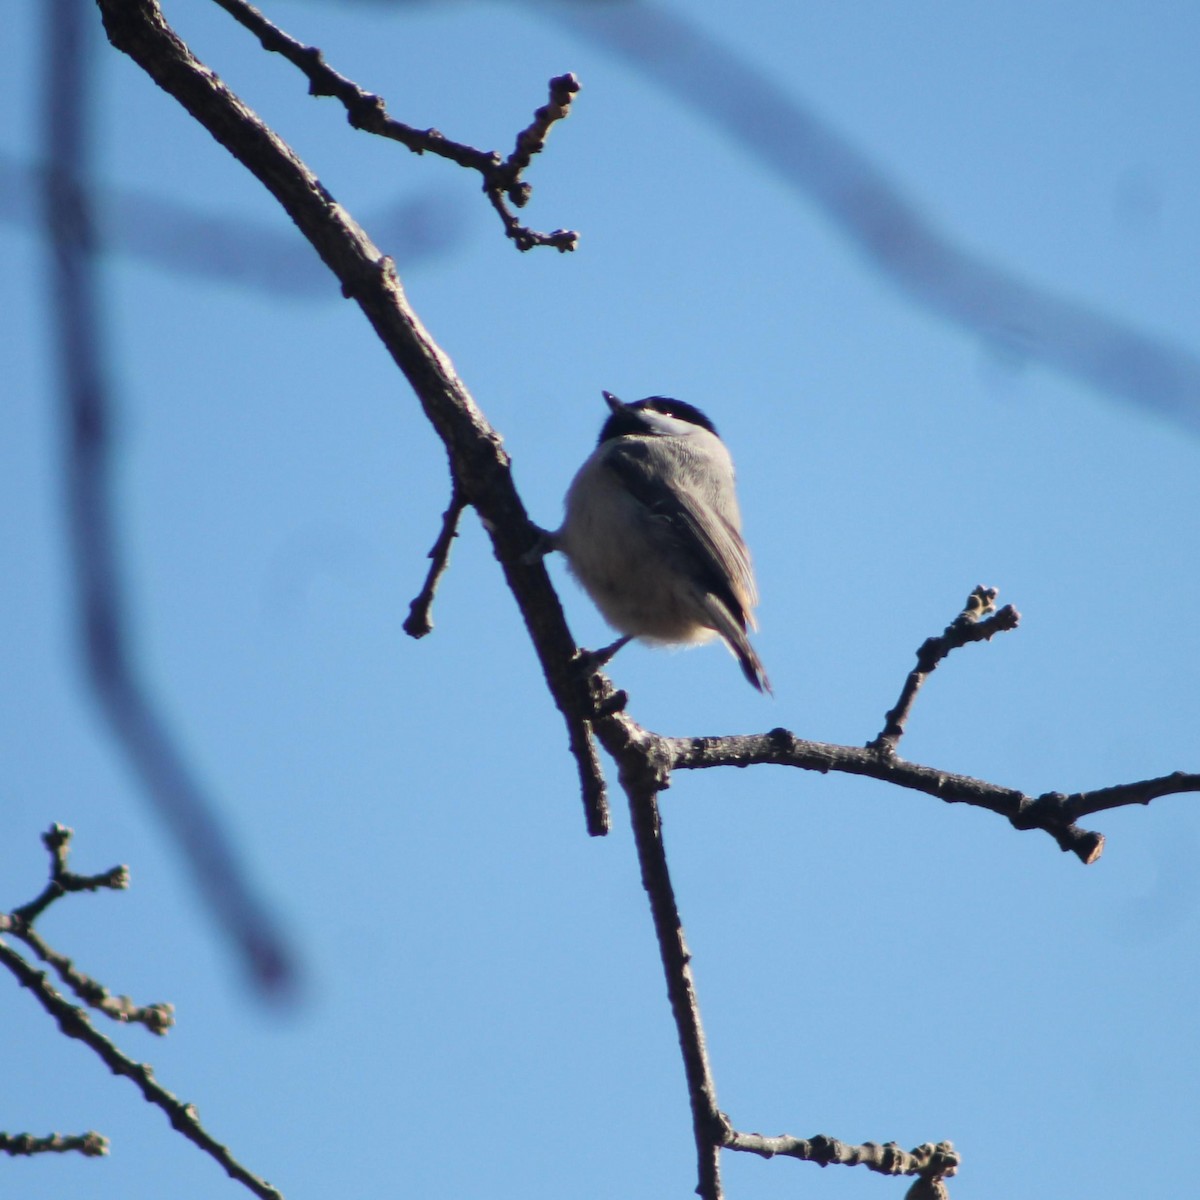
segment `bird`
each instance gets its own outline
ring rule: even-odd
[[[750,556],[742,536],[733,462],[712,421],[692,404],[662,395],[626,403],[604,390],[609,412],[595,449],[579,469],[566,493],[562,526],[548,535],[549,547],[563,552],[570,571],[621,638],[590,657],[601,666],[633,638],[652,644],[697,644],[719,637],[737,660],[747,681],[760,692],[772,693],[766,672],[746,633],[756,627],[752,610],[759,601]]]

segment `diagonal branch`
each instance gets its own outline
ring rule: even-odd
[[[1076,299],[1040,286],[971,248],[932,219],[926,205],[914,203],[900,183],[799,96],[794,79],[778,85],[747,59],[706,31],[687,5],[668,6],[650,1],[537,4],[539,14],[573,28],[592,47],[604,47],[643,72],[650,81],[687,105],[809,204],[813,204],[878,273],[908,299],[1007,361],[1042,363],[1088,387],[1164,417],[1195,436],[1200,430],[1200,357],[1190,347],[1147,332]]]
[[[886,783],[927,794],[949,803],[964,803],[1005,816],[1016,829],[1039,829],[1051,835],[1062,849],[1073,853],[1088,866],[1100,857],[1105,840],[1102,834],[1076,827],[1071,809],[1043,796],[1035,798],[1022,792],[968,776],[910,762],[894,756],[886,757],[869,748],[814,742],[800,738],[781,727],[765,734],[665,739],[675,768],[688,769],[768,763],[822,773],[837,772],[873,778]],[[1200,790],[1200,783],[1168,787],[1169,792]],[[1168,779],[1196,780],[1183,774]],[[1126,803],[1141,802],[1130,797]]]
[[[97,0],[109,39],[171,95],[274,195],[340,282],[346,296],[355,299],[416,394],[424,412],[446,446],[467,502],[477,510],[526,624],[553,697],[563,716],[586,795],[603,794],[599,765],[582,725],[592,708],[585,677],[572,665],[576,647],[543,563],[529,556],[540,538],[518,495],[501,438],[484,417],[447,357],[425,329],[408,302],[391,260],[384,256],[287,145],[201,63],[167,25],[155,0]],[[589,822],[590,833],[604,832],[596,822]]]
[[[42,836],[42,840],[51,857],[50,877],[44,889],[35,899],[13,911],[12,916],[21,923],[30,926],[54,901],[71,892],[104,890],[123,890],[128,887],[129,879],[128,867],[121,865],[95,875],[83,876],[70,871],[67,865],[73,830],[56,823]]]
[[[578,233],[561,229],[545,235],[521,224],[507,206],[525,207],[533,188],[521,178],[533,157],[543,149],[551,126],[568,116],[572,101],[580,86],[574,75],[567,74],[550,79],[548,103],[537,110],[530,125],[518,135],[514,151],[504,160],[496,151],[487,152],[449,139],[435,129],[419,130],[388,115],[384,98],[364,90],[327,64],[321,50],[294,40],[245,0],[214,0],[217,4],[258,37],[265,50],[281,54],[308,77],[310,95],[335,97],[344,105],[351,127],[396,141],[417,154],[433,153],[466,168],[478,171],[483,178],[483,189],[504,224],[506,235],[523,251],[539,246],[550,246],[564,252],[576,249]]]
[[[154,1079],[151,1067],[127,1056],[112,1042],[92,1026],[86,1011],[71,1004],[56,991],[43,972],[36,971],[15,951],[0,939],[0,962],[56,1021],[64,1034],[83,1042],[117,1075],[130,1079],[139,1089],[146,1100],[163,1111],[173,1128],[215,1160],[230,1177],[241,1183],[262,1200],[283,1200],[282,1193],[249,1171],[200,1124],[195,1106],[181,1101]]]
[[[90,1007],[121,1023],[142,1025],[152,1033],[163,1037],[174,1024],[174,1006],[168,1002],[138,1005],[128,996],[115,996],[96,980],[78,970],[71,959],[55,950],[31,927],[10,921],[7,928],[4,915],[0,913],[0,932],[8,932],[26,943],[41,960],[49,964],[77,997]]]
[[[412,386],[425,413],[445,445],[465,502],[476,509],[529,631],[551,693],[564,718],[582,777],[602,785],[591,732],[617,762],[629,801],[634,834],[684,1062],[698,1156],[700,1193],[707,1200],[720,1200],[719,1151],[724,1147],[764,1152],[770,1140],[735,1133],[718,1109],[683,929],[666,862],[658,800],[674,769],[765,763],[865,775],[952,801],[972,803],[1002,814],[1019,828],[1043,828],[1087,863],[1099,856],[1104,838],[1075,827],[1070,804],[1081,797],[1029,796],[1016,790],[906,762],[879,749],[827,745],[803,740],[781,728],[756,737],[665,738],[641,728],[623,712],[625,699],[604,676],[583,671],[555,593],[536,551],[540,538],[518,494],[499,438],[409,305],[393,267],[291,150],[199,62],[167,27],[154,0],[97,0],[112,44],[130,55],[273,193],[361,309]],[[893,711],[898,741],[919,684],[954,645],[989,636],[1003,627],[998,613],[992,623],[971,621],[972,631],[954,631],[945,650],[919,666],[914,682]],[[932,1147],[913,1185],[931,1195],[944,1191],[943,1177],[952,1174],[949,1147]],[[871,1159],[869,1148],[813,1139],[808,1148]],[[1194,777],[1182,775],[1146,784],[1156,794],[1166,794]],[[904,1151],[882,1146],[879,1161],[900,1161]],[[1140,801],[1146,793],[1129,793],[1125,802]]]
[[[1010,604],[996,613],[994,603],[998,590],[980,585],[973,590],[962,612],[939,636],[928,638],[917,651],[917,664],[907,677],[895,707],[888,712],[883,730],[869,745],[870,749],[885,755],[894,755],[902,737],[917,694],[924,682],[942,660],[954,650],[970,643],[988,640],[997,633],[1016,629],[1021,615]]]

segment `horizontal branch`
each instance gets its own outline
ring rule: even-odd
[[[78,1135],[65,1135],[55,1134],[40,1136],[28,1134],[7,1134],[0,1131],[0,1152],[13,1157],[50,1153],[62,1153],[77,1152],[86,1157],[97,1157],[109,1154],[109,1143],[106,1137],[93,1131]]]
[[[1153,800],[1169,795],[1200,792],[1200,774],[1177,771],[1167,775],[1141,781],[1104,787],[1090,791],[1067,794],[1051,792],[1038,797],[1036,804],[1059,810],[1073,820],[1098,812],[1135,804],[1147,805]]]
[[[663,739],[675,767],[682,769],[770,764],[826,773],[835,772],[863,776],[927,794],[949,803],[964,803],[991,811],[1008,819],[1016,829],[1041,829],[1053,837],[1062,850],[1072,852],[1087,865],[1099,859],[1104,845],[1103,835],[1076,827],[1074,817],[1090,810],[1084,808],[1077,814],[1048,794],[1034,798],[1018,790],[907,761],[873,749],[804,740],[779,727],[765,734]],[[1179,787],[1175,791],[1200,790],[1200,786]],[[1170,778],[1194,779],[1191,775]]]
[[[929,1179],[946,1177],[956,1173],[960,1159],[951,1143],[924,1144],[911,1151],[905,1151],[897,1143],[850,1145],[825,1135],[818,1135],[808,1140],[787,1135],[767,1136],[756,1133],[744,1133],[727,1128],[724,1144],[727,1149],[751,1153],[767,1158],[781,1155],[816,1163],[822,1167],[834,1164],[850,1166],[864,1166],[879,1173],[894,1176],[919,1176]]]
[[[431,613],[432,603],[441,579],[448,567],[452,543],[458,535],[459,522],[467,502],[457,480],[453,480],[450,502],[443,515],[440,532],[427,556],[431,561],[424,585],[416,598],[411,602],[409,614],[403,624],[404,631],[412,638],[419,639],[433,631]]]
[[[477,511],[527,627],[553,697],[565,720],[580,774],[594,798],[600,786],[596,756],[583,754],[587,739],[579,724],[592,712],[587,681],[573,663],[576,647],[544,564],[529,557],[540,537],[517,491],[501,437],[485,418],[448,358],[426,330],[408,302],[394,266],[290,148],[210,70],[198,61],[170,27],[155,0],[97,0],[109,40],[143,69],[271,192],[339,281],[344,295],[358,303],[381,341],[414,390],[426,416],[444,443],[467,501]]]

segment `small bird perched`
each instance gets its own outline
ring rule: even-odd
[[[611,413],[602,429],[598,446],[578,471],[566,495],[564,524],[550,536],[551,545],[565,554],[571,570],[608,622],[624,636],[594,657],[602,664],[633,638],[660,644],[701,643],[718,635],[735,656],[749,682],[760,691],[771,691],[766,673],[746,634],[755,626],[751,610],[758,600],[749,554],[742,537],[732,460],[711,421],[691,404],[658,395],[628,405],[604,391]]]

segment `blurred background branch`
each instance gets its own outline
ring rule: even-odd
[[[47,266],[63,434],[67,530],[73,567],[77,631],[87,680],[103,717],[195,877],[203,899],[225,929],[255,985],[267,993],[294,983],[295,968],[278,928],[257,895],[215,805],[203,789],[136,666],[119,556],[114,506],[114,406],[103,331],[101,287],[97,269],[91,179],[93,97],[88,34],[95,18],[88,0],[47,0],[43,15],[43,143],[47,156],[42,173],[42,214],[49,253]]]

